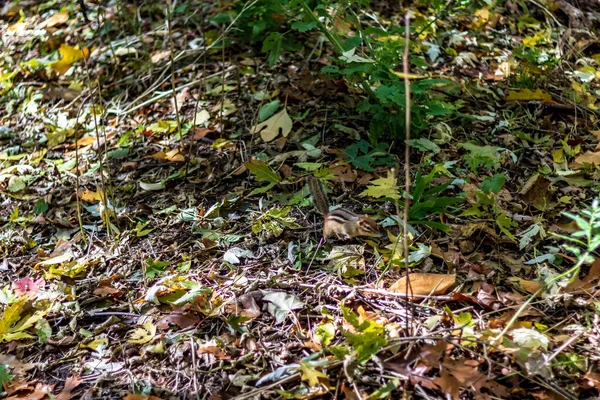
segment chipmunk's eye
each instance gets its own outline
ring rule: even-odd
[[[366,231],[373,232],[375,232],[375,228],[369,224],[367,223],[361,223],[361,227]]]

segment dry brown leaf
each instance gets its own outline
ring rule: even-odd
[[[367,311],[360,305],[356,310],[358,315],[359,325],[366,321],[372,321],[384,326],[388,324],[389,320],[383,316],[379,314],[373,312]]]
[[[69,13],[66,11],[61,11],[63,12],[58,12],[54,14],[45,21],[44,24],[47,27],[53,27],[59,25],[61,25],[67,22],[69,18]]]
[[[68,400],[72,398],[71,392],[78,386],[82,383],[82,379],[76,375],[74,375],[67,378],[63,389],[55,398],[58,400]]]
[[[194,127],[194,132],[192,138],[195,140],[199,140],[205,137],[207,134],[216,132],[214,131],[216,130],[212,129],[199,127]]]
[[[518,284],[527,292],[531,294],[535,293],[539,290],[541,286],[540,282],[531,281],[523,279],[516,277],[512,278],[510,278],[510,281]]]
[[[139,394],[129,394],[125,396],[124,395],[123,400],[162,400],[162,399],[156,396],[147,396]]]
[[[287,112],[286,108],[285,108],[265,121],[251,128],[251,134],[259,133],[264,142],[269,142],[279,136],[280,130],[283,137],[287,137],[291,131],[293,123]]]
[[[596,152],[586,151],[586,152],[580,155],[576,158],[574,162],[571,166],[574,168],[579,168],[585,165],[586,164],[591,164],[596,166],[600,165],[600,152]]]
[[[552,196],[551,183],[549,180],[542,175],[536,173],[528,180],[519,193],[524,201],[533,205],[537,210],[543,211],[547,209]]]
[[[392,291],[406,294],[429,295],[436,295],[445,294],[448,290],[456,281],[456,274],[437,274],[417,273],[409,274],[409,279],[410,285],[407,293],[407,277],[405,276],[401,278],[392,285],[389,290]]]
[[[182,329],[186,329],[195,325],[200,322],[200,318],[196,315],[188,313],[181,309],[179,309],[174,311],[170,314],[157,322],[156,325],[159,329],[165,330],[170,328],[170,325],[177,325]]]

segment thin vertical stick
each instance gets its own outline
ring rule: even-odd
[[[404,214],[404,228],[403,232],[404,236],[404,246],[405,264],[408,269],[408,214],[409,206],[410,184],[410,140],[411,118],[411,110],[410,103],[411,99],[410,94],[409,67],[408,59],[409,55],[410,27],[410,17],[408,12],[405,17],[405,46],[403,58],[404,81],[405,87],[405,163],[405,191]]]
[[[170,55],[170,65],[171,79],[172,93],[174,105],[174,108],[178,131],[180,144],[180,150],[186,161],[186,174],[185,179],[187,179],[187,175],[188,155],[185,150],[182,127],[176,92],[174,62],[175,64],[174,55],[175,50],[173,38],[171,10],[172,2],[167,0],[166,4],[167,24],[167,31],[169,39]]]
[[[405,16],[405,45],[403,57],[404,82],[405,86],[405,146],[405,190],[404,213],[404,224],[403,228],[404,242],[404,255],[405,265],[407,272],[407,281],[406,293],[412,292],[410,282],[410,275],[408,270],[409,264],[408,226],[408,215],[410,199],[410,148],[411,110],[410,103],[411,99],[410,92],[409,69],[409,62],[408,62],[410,46],[410,14],[408,11]]]

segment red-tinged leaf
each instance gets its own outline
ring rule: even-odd
[[[199,323],[200,319],[198,316],[191,313],[185,312],[181,309],[179,309],[172,312],[172,313],[158,321],[156,324],[157,328],[164,330],[169,329],[171,325],[177,325],[182,329],[186,329],[195,325]]]
[[[195,140],[199,140],[203,138],[210,133],[214,133],[216,131],[213,129],[199,127],[195,127],[194,129],[194,133],[192,137]]]
[[[228,361],[232,358],[226,354],[220,347],[216,346],[201,346],[197,351],[198,354],[212,354],[216,359],[220,360],[224,360]]]
[[[97,288],[92,292],[96,295],[103,297],[113,296],[114,297],[119,297],[122,293],[122,291],[116,288],[108,286],[101,286]],[[115,295],[120,295],[118,296]]]
[[[43,278],[37,279],[35,282],[28,277],[26,277],[12,284],[14,292],[17,296],[26,296],[32,300],[36,298],[39,291],[41,287],[45,284],[45,280]]]
[[[124,395],[123,400],[162,400],[162,399],[156,396],[147,396],[139,394],[129,394],[125,396]]]

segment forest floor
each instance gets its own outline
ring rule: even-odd
[[[346,53],[334,69],[330,43],[309,25],[292,25],[277,51],[262,46],[271,22],[306,16],[274,13],[261,2],[178,2],[168,14],[165,2],[9,2],[0,13],[0,399],[109,399],[410,398],[525,399],[596,398],[600,393],[600,261],[596,260],[600,234],[596,204],[600,158],[600,32],[593,10],[578,10],[565,1],[470,3],[415,2],[402,9],[384,2],[343,10],[359,19],[402,83],[402,55],[395,47],[404,37],[384,34],[403,25],[406,10],[414,11],[410,65],[414,117],[409,165],[404,162],[404,134],[392,121],[403,120],[403,94],[370,81],[379,101],[397,101],[381,115],[364,110],[367,93],[348,77],[369,62],[365,54]],[[323,217],[315,212],[305,178],[312,173],[322,181],[332,203],[375,219],[382,235],[320,243]],[[408,268],[403,243],[405,170],[411,175]],[[357,25],[333,18],[329,27],[341,36],[358,35]],[[334,16],[335,1],[323,9]]]

